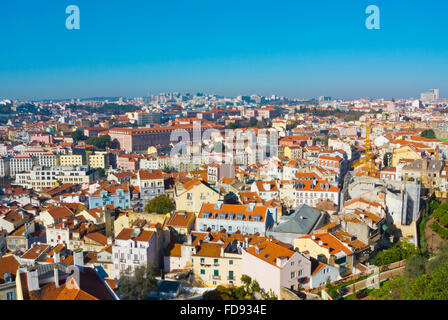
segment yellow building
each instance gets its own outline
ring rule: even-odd
[[[328,264],[333,265],[339,268],[341,274],[348,270],[352,270],[354,263],[354,252],[345,245],[337,238],[330,233],[325,232],[321,233],[317,233],[294,239],[294,248],[301,252],[309,252],[310,257],[320,260]]]
[[[242,264],[241,254],[231,253],[225,252],[225,244],[215,243],[202,243],[199,247],[195,248],[196,252],[192,256],[194,275],[202,280],[206,286],[230,285],[241,286]]]
[[[107,164],[107,152],[98,152],[98,151],[94,153],[96,154],[92,154],[88,156],[88,163],[90,167],[95,168],[101,168],[106,169],[108,165]]]
[[[396,167],[400,159],[409,159],[413,160],[422,159],[422,158],[421,154],[409,146],[402,146],[402,147],[395,149],[394,149],[392,157],[392,167]]]
[[[72,154],[68,155],[61,155],[59,158],[59,165],[62,166],[79,166],[83,165],[83,160],[82,155],[79,155]]]
[[[424,188],[434,189],[438,189],[440,185],[441,177],[444,166],[444,160],[433,160],[426,158],[425,159],[415,160],[411,163],[406,166],[402,169],[402,179],[414,181],[419,180]]]
[[[284,149],[284,156],[292,160],[295,160],[302,159],[302,148],[299,146],[285,146]]]
[[[208,186],[198,179],[194,179],[182,185],[178,184],[175,188],[175,195],[176,211],[194,212],[197,216],[201,208],[203,203],[214,203],[220,200],[220,193]]]

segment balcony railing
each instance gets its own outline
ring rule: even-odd
[[[221,277],[219,276],[213,276],[213,279],[216,280],[221,280]]]

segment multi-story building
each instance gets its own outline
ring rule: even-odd
[[[90,167],[95,168],[101,168],[106,169],[108,166],[108,161],[107,152],[104,152],[96,151],[95,154],[92,154],[88,156],[88,163]]]
[[[0,156],[0,177],[10,176],[10,158]]]
[[[84,164],[83,161],[83,157],[82,155],[74,154],[70,154],[68,155],[61,155],[59,158],[59,165],[62,166],[80,166]]]
[[[62,218],[61,222],[46,226],[46,231],[47,243],[53,246],[59,244],[63,244],[70,250],[72,250],[83,247],[84,242],[82,238],[88,230],[89,224],[83,217],[66,217]]]
[[[334,186],[325,180],[299,180],[294,185],[294,206],[298,206],[302,204],[306,204],[310,206],[315,207],[318,202],[322,200],[328,200],[332,202],[337,206],[339,205],[339,197],[340,189]]]
[[[65,183],[81,184],[86,183],[91,183],[96,180],[97,175],[96,171],[87,166],[78,166],[74,167],[72,166],[66,167],[62,166],[50,167],[36,166],[28,173],[21,173],[16,175],[16,184],[28,188],[32,188],[37,191],[40,191],[45,188],[53,187],[58,183],[64,184]]]
[[[37,155],[38,161],[38,165],[41,166],[53,167],[57,165],[57,155],[50,151],[46,151],[48,152],[39,153],[38,157]]]
[[[167,145],[171,143],[171,135],[176,130],[184,131],[190,134],[190,139],[193,135],[193,125],[180,125],[178,126],[173,126],[150,128],[136,128],[132,129],[126,128],[114,128],[109,130],[109,134],[112,142],[115,142],[120,146],[118,147],[126,152],[143,151],[147,150],[149,146],[163,145]],[[213,128],[219,129],[223,126],[202,123],[198,128],[199,132],[202,134],[205,130]],[[174,140],[178,142],[178,139]]]
[[[113,269],[113,278],[118,279],[122,273],[126,273],[133,275],[137,266],[146,266],[150,263],[154,263],[157,258],[157,244],[156,237],[153,231],[145,230],[138,228],[125,228],[116,236],[114,245],[112,247],[112,258],[114,266]]]
[[[233,165],[231,164],[210,164],[208,167],[208,180],[207,178],[208,183],[212,184],[216,184],[217,182],[223,178],[234,178],[235,176],[235,169]]]
[[[124,209],[131,208],[131,202],[129,185],[125,183],[124,184],[114,185],[105,184],[93,193],[87,196],[88,199],[89,209],[93,209],[100,208],[107,205],[112,205],[116,208],[120,208]]]
[[[277,184],[274,180],[272,181],[256,181],[252,184],[251,189],[252,192],[256,192],[259,194],[260,198],[264,200],[265,201],[274,200],[279,200],[280,194],[280,192]]]
[[[14,177],[17,173],[21,173],[30,171],[34,168],[32,167],[38,162],[34,159],[33,159],[31,155],[21,154],[14,156],[10,160],[10,175]]]
[[[292,246],[278,242],[274,242],[269,240],[265,241],[242,251],[242,274],[247,275],[258,282],[265,291],[271,291],[280,299],[282,288],[298,290],[300,286],[304,287],[309,287],[309,280],[311,273],[311,262],[308,256],[303,253],[295,251]]]
[[[444,166],[444,160],[432,160],[427,158],[415,160],[406,166],[402,170],[402,176],[403,180],[420,181],[423,187],[430,189],[435,189],[439,187],[441,173]]]
[[[277,220],[278,208],[276,207],[270,207],[252,204],[245,205],[223,204],[220,202],[214,203],[204,203],[202,206],[197,219],[196,230],[205,231],[209,229],[212,231],[220,231],[224,229],[229,233],[240,232],[250,234],[254,234],[258,233],[264,235],[267,229]]]
[[[163,174],[161,170],[151,170],[153,171],[145,170],[138,170],[135,175],[135,178],[131,179],[131,185],[138,187],[140,192],[139,199],[139,203],[140,209],[143,209],[147,202],[155,197],[159,196],[165,193],[164,184]]]
[[[198,179],[194,179],[183,184],[184,185],[178,184],[175,187],[175,191],[174,198],[175,196],[176,209],[180,211],[193,212],[197,215],[201,209],[203,203],[210,202],[217,202],[220,198],[220,193],[206,184],[202,181]]]

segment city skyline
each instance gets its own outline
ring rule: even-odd
[[[418,97],[422,91],[437,87],[442,93],[448,89],[444,77],[447,71],[448,46],[442,41],[446,28],[444,17],[448,4],[437,1],[421,2],[353,1],[338,3],[327,1],[319,5],[293,1],[277,3],[264,1],[227,2],[205,1],[165,3],[134,1],[124,7],[117,1],[97,1],[93,3],[83,0],[53,4],[38,4],[28,0],[20,3],[1,3],[0,8],[0,33],[4,50],[0,51],[0,99],[34,100],[109,96],[140,97],[153,93],[170,91],[187,92],[210,92],[226,96],[248,95],[252,94],[310,98],[324,95],[346,99],[362,97],[391,99]],[[377,5],[381,11],[381,30],[369,30],[365,27],[366,9],[371,4]],[[72,4],[80,7],[81,30],[65,29],[66,7]]]

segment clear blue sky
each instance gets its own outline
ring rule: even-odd
[[[317,1],[301,0],[156,0],[49,0],[41,1],[31,0],[9,1],[0,1],[0,98],[30,99],[109,96],[144,96],[162,91],[203,92],[231,95],[258,93],[266,95],[275,94],[293,97],[313,97],[324,95],[346,98],[353,97],[417,97],[421,91],[435,87],[440,88],[441,96],[448,97],[448,2],[444,0],[321,0]],[[65,8],[71,4],[79,5],[81,15],[81,30],[68,31],[65,27]],[[381,30],[366,30],[365,25],[365,8],[372,3],[381,9]]]

